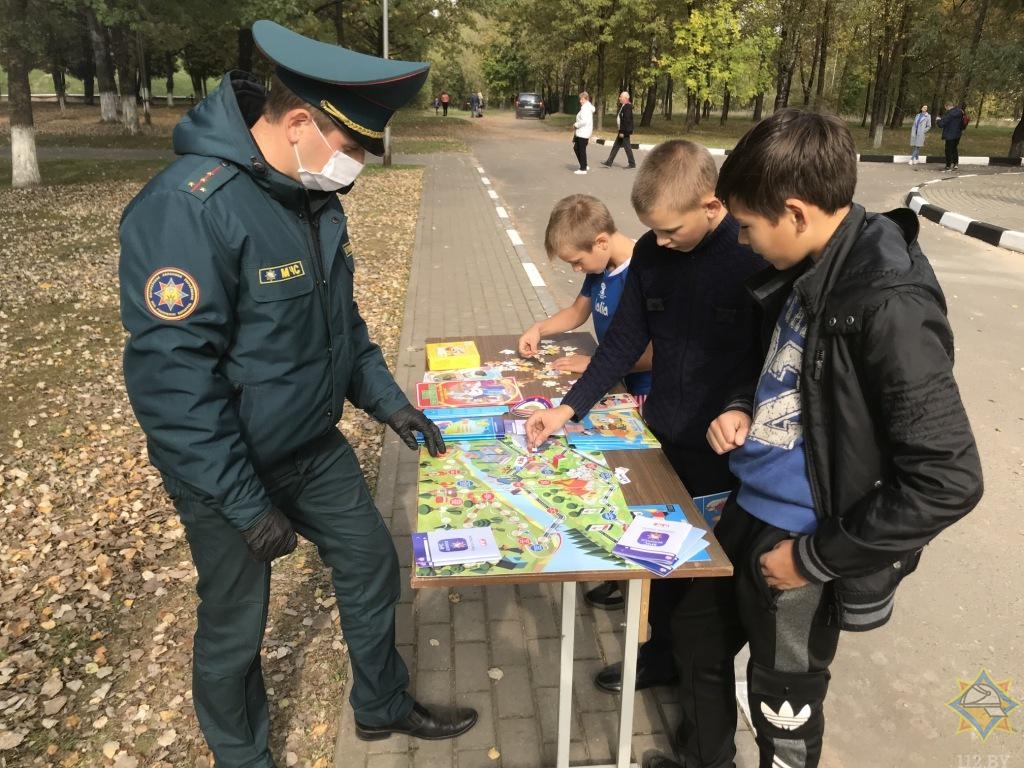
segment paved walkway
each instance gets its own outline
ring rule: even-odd
[[[410,533],[415,506],[416,456],[389,433],[382,455],[376,502],[390,525],[401,560],[404,589],[398,611],[398,645],[412,672],[412,692],[423,702],[472,704],[480,713],[480,721],[469,733],[453,741],[427,742],[400,737],[365,744],[354,737],[351,712],[347,706],[340,723],[335,766],[347,768],[536,768],[555,765],[559,663],[560,585],[530,585],[421,590],[414,594],[409,587]],[[467,154],[429,155],[395,377],[408,390],[422,376],[424,340],[428,337],[494,333],[518,333],[543,314],[553,300],[545,287],[534,285],[522,262],[530,257],[505,231],[513,225],[496,212],[499,205],[473,157]],[[577,617],[571,757],[573,764],[613,763],[616,746],[618,698],[597,692],[591,679],[607,663],[622,660],[622,612],[594,611],[580,599]],[[663,688],[643,692],[637,697],[633,745],[636,762],[650,749],[672,752],[668,737],[678,720],[675,690]],[[756,765],[749,731],[741,735],[741,767]],[[493,666],[504,672],[497,682],[487,675]],[[487,753],[494,747],[501,757],[493,760]]]
[[[1024,252],[1024,171],[1004,171],[996,174],[944,173],[921,183],[908,192],[906,204],[922,215],[940,224],[1001,247]]]

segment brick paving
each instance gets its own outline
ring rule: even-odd
[[[924,186],[921,193],[932,205],[990,224],[1013,230],[1024,230],[1024,172],[1002,172],[982,175],[961,173],[958,177],[948,173],[941,174],[943,180],[938,183],[929,183]]]
[[[410,590],[410,533],[413,522],[417,457],[388,432],[383,449],[376,501],[394,536],[402,568],[403,593],[398,607],[397,643],[412,673],[412,695],[424,702],[476,706],[481,718],[473,730],[453,741],[429,742],[400,737],[369,743],[355,739],[351,711],[347,705],[340,722],[335,761],[337,768],[535,768],[555,765],[559,658],[560,584]],[[399,384],[409,391],[422,374],[424,339],[433,336],[517,333],[556,307],[547,287],[534,287],[522,265],[530,256],[522,245],[514,245],[505,230],[515,225],[496,213],[497,200],[472,155],[444,153],[428,156],[396,373]],[[571,764],[614,763],[617,737],[618,698],[596,691],[591,679],[605,664],[621,660],[624,612],[595,611],[577,600]],[[673,689],[659,688],[637,694],[632,757],[638,763],[645,752],[655,749],[672,754],[669,735],[677,722],[678,705]],[[739,768],[757,764],[751,736],[747,730],[739,736]],[[501,668],[504,677],[495,682],[486,674],[491,667]],[[497,760],[487,756],[492,747],[502,754]]]

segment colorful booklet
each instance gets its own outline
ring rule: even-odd
[[[443,371],[428,371],[424,373],[423,381],[431,383],[454,381],[474,381],[492,379],[498,379],[502,377],[502,371],[498,368],[468,368]]]
[[[430,343],[426,344],[427,369],[433,371],[474,368],[480,367],[480,356],[475,343],[471,340],[464,340],[436,343]]]
[[[638,403],[636,399],[632,394],[626,393],[611,393],[606,395],[591,408],[591,412],[596,411],[627,409],[638,409]]]
[[[438,530],[412,534],[414,561],[418,567],[433,567],[458,564],[497,563],[502,558],[491,527],[472,527],[474,528]]]
[[[500,378],[483,380],[440,382],[421,382],[416,385],[417,406],[424,409],[441,407],[454,408],[473,406],[494,406],[515,403],[522,399],[519,388],[514,378]]]
[[[486,439],[497,439],[505,436],[504,417],[499,415],[489,416],[463,416],[457,415],[428,416],[439,429],[445,441],[473,440]],[[461,409],[428,409],[434,411],[441,411],[456,412]],[[416,433],[416,439],[421,444],[425,443],[421,433]]]
[[[568,443],[573,447],[584,450],[620,450],[657,448],[660,444],[650,431],[638,412],[634,409],[616,409],[601,411],[592,411],[578,422],[568,421],[564,427]]]

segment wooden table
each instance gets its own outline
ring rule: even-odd
[[[633,713],[635,697],[636,653],[640,634],[641,614],[646,615],[646,589],[652,576],[647,570],[597,569],[548,573],[492,572],[480,575],[418,576],[414,567],[411,582],[413,588],[443,587],[541,582],[559,582],[563,584],[557,768],[567,768],[569,764],[571,700],[576,599],[576,582],[616,580],[628,582],[618,750],[616,768],[627,768],[630,764]],[[609,467],[627,467],[630,482],[620,487],[628,505],[674,503],[680,505],[689,524],[707,531],[709,560],[683,563],[666,578],[720,577],[732,575],[732,566],[661,449],[604,451]],[[518,370],[505,374],[515,377],[524,396],[560,397],[569,387],[568,382],[577,378],[577,374],[564,374],[558,378],[559,387],[544,386],[543,366],[525,362]],[[502,354],[502,350],[516,349],[517,336],[473,336],[481,357],[481,368],[489,362],[519,360],[518,355]],[[591,354],[597,345],[588,333],[571,333],[551,337],[562,347],[576,347],[579,353]],[[613,768],[608,765],[591,768]],[[432,342],[445,339],[427,339]]]

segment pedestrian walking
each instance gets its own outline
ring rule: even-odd
[[[612,167],[615,158],[620,148],[624,149],[627,159],[627,169],[636,167],[631,145],[631,135],[634,129],[633,105],[630,100],[630,94],[626,91],[622,91],[618,98],[620,106],[616,116],[617,136],[607,159],[601,163],[608,168]]]
[[[964,113],[961,107],[948,103],[942,116],[938,119],[937,124],[942,130],[941,134],[945,147],[945,171],[958,170],[959,156],[958,147],[964,128]]]
[[[447,91],[443,90],[442,91],[439,96],[440,100],[443,114],[442,116],[448,116],[448,110],[451,98]]]

